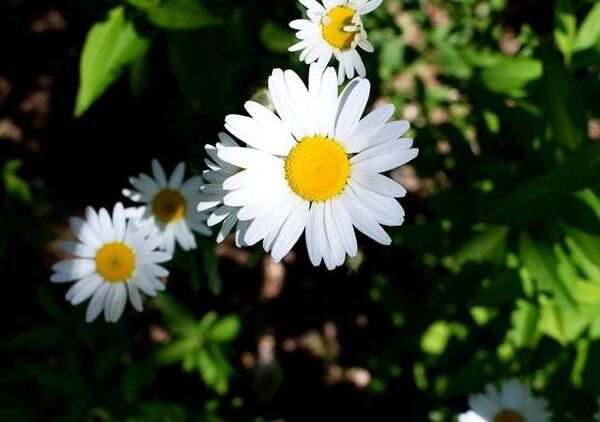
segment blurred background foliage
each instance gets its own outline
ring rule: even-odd
[[[274,264],[258,249],[236,250],[230,241],[216,247],[211,239],[201,239],[198,251],[175,254],[166,294],[148,301],[145,313],[127,312],[118,324],[84,323],[84,306],[72,307],[63,300],[63,288],[48,283],[50,265],[63,256],[55,240],[69,236],[66,220],[87,206],[113,206],[129,176],[146,170],[155,156],[170,168],[183,159],[194,174],[203,170],[203,144],[214,143],[227,113],[239,112],[247,98],[264,96],[265,81],[273,67],[293,68],[304,75],[308,69],[286,50],[294,38],[286,23],[300,16],[302,8],[293,0],[133,0],[113,1],[6,0],[0,3],[0,190],[0,260],[4,290],[0,385],[0,421],[230,421],[381,420],[450,421],[467,407],[466,395],[480,391],[485,383],[517,375],[549,400],[557,421],[590,421],[600,394],[600,92],[600,4],[591,0],[388,0],[364,21],[377,51],[365,58],[373,88],[373,106],[390,101],[397,107],[396,118],[410,119],[421,154],[414,163],[391,174],[411,192],[403,202],[409,216],[404,226],[392,230],[394,245],[385,249],[362,238],[360,254],[334,273],[311,267],[302,245],[281,264]]]

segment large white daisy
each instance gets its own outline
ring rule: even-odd
[[[469,396],[469,405],[471,410],[458,416],[459,422],[550,422],[551,415],[547,408],[547,401],[541,398],[535,398],[532,394],[528,386],[515,379],[510,379],[503,384],[500,389],[490,384],[486,386],[484,394],[475,395]]]
[[[395,198],[405,196],[406,190],[392,179],[380,174],[404,164],[417,156],[419,150],[412,148],[412,139],[401,138],[410,127],[407,121],[387,122],[395,111],[392,105],[382,106],[361,119],[369,97],[370,85],[368,80],[358,78],[350,82],[339,96],[334,68],[323,70],[317,63],[310,66],[308,89],[294,71],[275,69],[268,81],[270,95],[278,115],[256,102],[248,102],[244,105],[250,116],[230,115],[226,117],[226,128],[249,147],[223,146],[217,150],[218,158],[241,169],[224,181],[222,187],[227,192],[222,201],[226,206],[239,208],[237,218],[244,221],[252,220],[244,236],[245,242],[250,246],[262,239],[265,250],[271,251],[273,260],[279,261],[286,255],[304,231],[311,263],[316,266],[323,260],[329,270],[343,264],[346,254],[353,257],[357,252],[357,243],[353,227],[382,244],[391,244],[391,239],[380,225],[399,226],[404,222],[404,211]]]
[[[373,11],[381,4],[383,0],[322,0],[322,4],[316,0],[299,0],[307,9],[307,15],[310,19],[299,19],[291,22],[290,27],[298,31],[295,36],[301,40],[288,49],[293,52],[302,50],[299,59],[308,64],[318,61],[324,68],[330,61],[333,55],[339,62],[338,75],[338,83],[342,84],[345,78],[352,79],[356,71],[361,78],[366,76],[365,66],[357,50],[357,46],[368,52],[373,52],[373,45],[368,41],[361,17]]]
[[[223,199],[227,192],[223,188],[223,182],[230,177],[241,171],[242,169],[234,165],[227,163],[218,157],[218,150],[224,147],[239,147],[239,144],[226,133],[218,133],[219,141],[215,146],[206,144],[205,149],[209,157],[205,160],[208,170],[203,171],[203,176],[207,182],[201,189],[200,202],[197,208],[200,213],[209,210],[213,210],[207,220],[207,225],[210,227],[222,223],[221,228],[217,235],[217,242],[222,242],[235,226],[236,227],[235,234],[236,245],[239,247],[246,246],[244,239],[244,235],[250,223],[249,221],[239,221],[237,215],[240,207],[232,207],[223,203]]]
[[[200,189],[204,182],[201,176],[196,176],[184,181],[185,163],[179,163],[168,179],[161,165],[157,160],[152,160],[152,167],[153,178],[143,173],[136,177],[131,177],[130,182],[136,190],[123,189],[123,194],[132,200],[136,202],[145,204],[142,214],[142,220],[156,226],[161,234],[163,240],[161,247],[173,255],[176,241],[185,251],[197,248],[196,241],[193,231],[205,235],[212,234],[205,223],[207,217],[207,213],[199,213],[196,209],[200,199]]]
[[[139,225],[134,221],[126,218],[122,204],[118,203],[114,207],[112,218],[106,209],[102,208],[97,213],[92,207],[87,207],[85,220],[77,217],[71,219],[70,226],[78,241],[63,241],[62,245],[65,251],[71,254],[75,258],[59,262],[53,266],[54,273],[49,280],[56,283],[75,282],[66,294],[66,299],[75,306],[92,297],[86,312],[86,321],[91,322],[103,311],[107,322],[116,322],[122,314],[128,297],[133,307],[140,312],[144,309],[139,291],[154,297],[157,291],[164,290],[165,286],[158,278],[168,276],[168,271],[158,264],[171,260],[171,254],[156,250],[163,240],[150,225]]]

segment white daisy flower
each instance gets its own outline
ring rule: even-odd
[[[156,226],[161,234],[163,241],[161,247],[173,255],[176,241],[185,251],[197,248],[194,232],[209,236],[211,232],[205,224],[207,215],[196,211],[200,196],[200,189],[203,184],[202,176],[196,176],[184,181],[185,166],[183,162],[178,164],[168,179],[161,165],[157,160],[152,160],[152,167],[153,178],[143,173],[136,177],[130,178],[130,182],[136,190],[123,189],[123,194],[127,197],[136,202],[145,204],[141,219]]]
[[[212,214],[208,217],[207,224],[210,227],[222,223],[216,240],[220,243],[224,240],[234,227],[236,227],[235,233],[236,245],[239,247],[246,246],[244,239],[244,235],[250,223],[249,221],[239,221],[237,215],[240,207],[232,207],[223,203],[223,198],[227,193],[222,186],[224,181],[242,170],[241,168],[221,160],[218,156],[218,150],[224,147],[239,147],[239,144],[226,133],[219,133],[219,142],[215,146],[206,144],[205,148],[209,158],[205,160],[208,170],[203,171],[203,177],[208,183],[204,184],[201,189],[200,202],[197,208],[200,213],[208,210],[212,210]]]
[[[499,390],[494,386],[489,384],[486,386],[484,394],[474,395],[469,397],[469,405],[471,410],[458,416],[459,422],[550,422],[551,415],[547,408],[547,404],[546,400],[539,398],[535,398],[532,394],[528,386],[515,379],[510,379],[504,383]]]
[[[380,243],[387,245],[392,241],[380,225],[399,226],[404,222],[404,211],[395,198],[405,196],[406,190],[393,180],[381,174],[404,164],[417,156],[419,150],[412,148],[412,139],[401,138],[410,127],[407,121],[387,122],[394,112],[393,105],[386,105],[361,118],[369,97],[370,85],[367,79],[352,80],[339,96],[334,68],[323,69],[315,63],[310,68],[308,89],[294,71],[275,69],[269,79],[269,91],[278,116],[260,104],[250,101],[244,105],[251,117],[232,115],[226,117],[226,128],[249,147],[223,146],[216,151],[219,159],[242,170],[227,177],[222,186],[226,193],[222,201],[226,206],[239,208],[237,218],[243,221],[252,220],[244,236],[245,244],[252,245],[262,239],[265,250],[270,251],[275,262],[280,261],[290,250],[304,231],[310,260],[317,267],[322,260],[330,270],[344,263],[345,255],[356,256],[357,243],[353,227]]]
[[[307,15],[310,19],[299,19],[291,22],[290,27],[298,31],[295,36],[301,40],[288,49],[292,52],[301,50],[300,60],[308,64],[318,61],[325,68],[333,56],[339,61],[338,76],[338,84],[342,84],[345,77],[349,79],[353,78],[356,71],[361,78],[366,76],[365,66],[357,50],[357,46],[367,52],[373,52],[374,48],[368,39],[360,17],[374,11],[384,0],[322,0],[322,4],[316,0],[299,0],[307,9]]]
[[[86,321],[91,322],[103,311],[107,322],[116,322],[122,314],[128,297],[133,307],[139,311],[144,310],[139,290],[149,296],[155,296],[157,291],[166,289],[158,278],[168,276],[168,271],[158,264],[171,260],[171,254],[156,250],[162,240],[158,233],[148,225],[137,226],[132,220],[127,219],[122,204],[118,203],[114,207],[112,218],[106,209],[102,208],[97,212],[89,206],[86,210],[86,220],[76,217],[70,220],[71,229],[79,241],[62,241],[63,249],[75,258],[56,263],[53,267],[54,273],[49,280],[56,283],[76,282],[66,293],[66,299],[75,306],[92,297],[86,312]]]

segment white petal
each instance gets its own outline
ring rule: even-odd
[[[151,164],[152,168],[153,175],[155,179],[159,186],[163,188],[167,186],[167,180],[166,175],[162,167],[158,161],[158,160],[154,159]]]
[[[139,312],[143,312],[143,305],[142,300],[137,287],[137,285],[133,280],[126,283],[128,291],[129,300],[133,307]]]
[[[362,169],[378,173],[388,171],[398,167],[414,159],[418,154],[419,149],[414,148],[409,149],[397,149],[389,150],[379,155],[370,158],[364,159],[359,158],[364,152],[353,157],[351,160],[357,159],[355,163],[354,162],[352,167],[360,170]]]
[[[403,186],[390,178],[380,174],[358,169],[353,167],[351,175],[352,179],[358,184],[368,190],[385,196],[394,197],[404,197],[407,192]]]
[[[364,15],[370,13],[376,9],[382,4],[383,0],[371,0],[364,4],[357,12],[360,15]]]
[[[79,242],[69,241],[60,241],[61,246],[65,252],[69,253],[75,257],[82,258],[95,258],[95,251],[91,248],[86,245]]]
[[[121,316],[124,310],[127,300],[127,289],[123,283],[117,283],[114,289],[114,293],[112,299],[112,303],[110,309],[110,316],[111,322],[117,322]]]
[[[86,322],[90,323],[97,318],[97,317],[102,311],[105,305],[105,299],[110,287],[109,283],[103,283],[96,291],[92,297],[87,309],[86,314]]]
[[[356,87],[352,90],[348,96],[348,99],[344,103],[337,120],[335,136],[340,142],[349,137],[358,125],[367,103],[370,90],[370,84],[368,80],[364,79],[357,83]]]
[[[185,164],[184,162],[180,162],[176,167],[173,172],[169,180],[168,186],[173,189],[178,189],[180,188],[183,181],[184,176],[185,172]]]
[[[95,262],[90,259],[73,259],[69,260],[66,260],[56,263],[52,268],[56,273],[51,276],[50,281],[55,282],[66,282],[76,280],[86,276],[95,271]]]
[[[284,258],[298,240],[305,228],[309,209],[309,201],[303,201],[298,204],[295,210],[291,213],[282,226],[273,245],[272,255],[272,259],[277,262]]]
[[[221,159],[242,168],[275,168],[283,166],[283,161],[280,159],[272,155],[255,149],[239,147],[226,147],[219,150],[218,154]]]

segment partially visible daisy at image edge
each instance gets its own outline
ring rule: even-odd
[[[131,177],[130,182],[136,190],[123,189],[123,194],[134,202],[144,204],[140,216],[141,221],[155,225],[163,240],[161,247],[169,253],[173,254],[177,242],[183,250],[188,251],[197,247],[194,231],[206,236],[211,235],[211,230],[206,226],[205,222],[208,215],[197,211],[200,195],[200,189],[204,182],[202,176],[196,176],[184,181],[185,169],[185,163],[179,163],[168,178],[163,168],[157,160],[153,160],[151,164],[153,177],[143,173],[136,177]]]
[[[62,241],[61,245],[66,252],[72,255],[73,259],[63,260],[53,266],[54,273],[49,280],[55,283],[74,283],[66,294],[66,300],[72,304],[77,305],[91,298],[86,314],[86,322],[93,322],[103,310],[106,322],[117,322],[122,315],[128,298],[135,310],[142,312],[143,306],[140,291],[149,296],[156,296],[157,292],[165,289],[165,285],[158,279],[168,276],[168,271],[160,265],[172,259],[170,254],[157,250],[162,240],[155,230],[148,225],[138,225],[135,221],[128,219],[122,204],[117,202],[111,215],[104,207],[97,212],[91,207],[86,208],[85,220],[75,216],[70,221],[71,229],[78,241]]]
[[[240,207],[232,207],[223,203],[224,196],[228,193],[223,188],[223,182],[243,169],[228,163],[222,160],[218,157],[218,150],[224,147],[239,147],[239,145],[235,140],[225,133],[218,133],[219,142],[215,145],[206,144],[205,149],[209,158],[204,161],[209,170],[204,170],[202,174],[207,183],[203,185],[201,189],[200,202],[197,208],[199,212],[209,211],[211,213],[207,220],[207,226],[212,227],[222,222],[222,224],[216,239],[220,244],[235,227],[235,238],[236,246],[241,247],[246,246],[244,239],[245,233],[251,222],[247,221],[242,221],[238,220],[237,215]]]
[[[470,395],[469,400],[470,410],[458,416],[458,422],[551,422],[551,415],[548,409],[548,404],[545,399],[534,397],[529,387],[522,383],[516,379],[510,379],[503,383],[500,389],[490,384],[486,385],[484,394]]]
[[[309,257],[314,267],[323,262],[329,270],[344,264],[346,255],[354,257],[358,249],[354,228],[383,245],[391,245],[391,238],[381,226],[401,226],[404,221],[404,210],[396,198],[406,196],[406,189],[392,179],[382,174],[405,164],[418,155],[418,149],[412,147],[414,139],[402,137],[411,127],[408,121],[388,121],[394,113],[394,105],[385,105],[362,117],[369,98],[370,84],[368,80],[356,78],[339,94],[335,70],[330,67],[325,70],[313,63],[309,70],[308,88],[297,74],[290,70],[275,69],[268,81],[269,90],[277,115],[257,102],[249,101],[244,105],[249,116],[231,115],[226,117],[225,129],[248,146],[223,146],[216,151],[219,159],[239,169],[222,182],[224,205],[237,209],[237,219],[250,222],[243,238],[248,246],[262,240],[264,250],[270,251],[273,261],[280,262],[304,233]]]
[[[309,19],[298,19],[290,22],[290,28],[297,30],[296,36],[300,41],[289,48],[290,52],[301,51],[299,60],[309,64],[317,61],[324,69],[333,57],[339,62],[338,73],[338,84],[342,84],[345,78],[352,79],[356,71],[360,77],[366,77],[366,69],[356,47],[370,53],[374,51],[373,45],[368,41],[361,17],[373,11],[380,6],[383,0],[322,0],[322,4],[316,0],[299,0],[307,9],[307,15]]]

